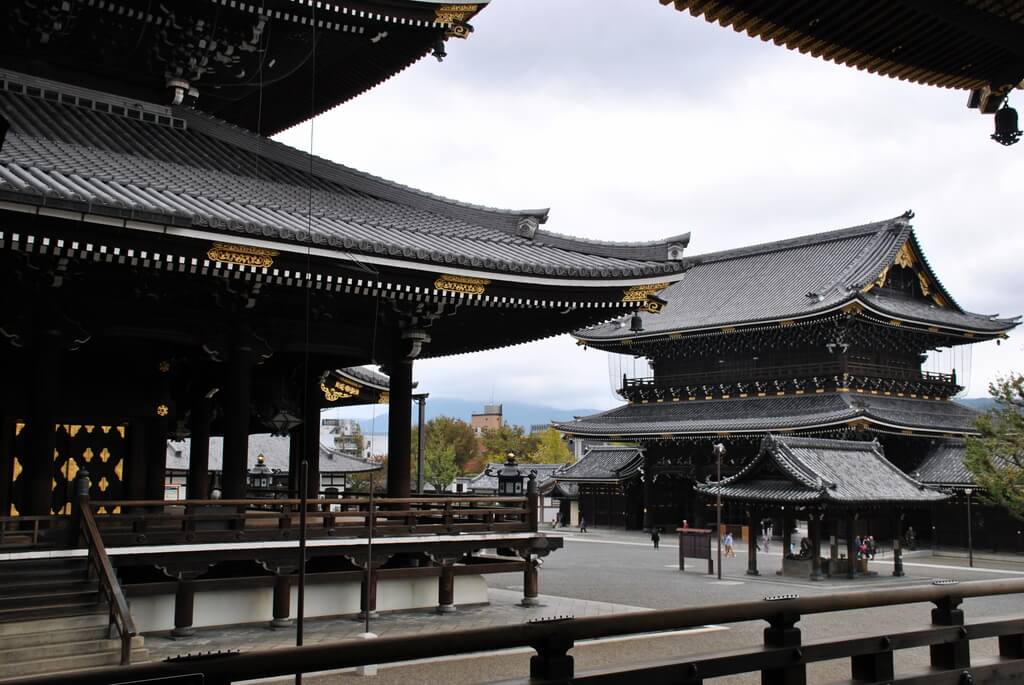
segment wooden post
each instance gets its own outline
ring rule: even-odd
[[[538,532],[538,524],[539,496],[536,476],[536,472],[531,472],[528,477],[527,490],[527,523],[530,531],[534,532]]]
[[[524,573],[524,595],[520,605],[527,607],[539,606],[539,601],[538,597],[539,591],[539,580],[538,565],[532,554],[527,554],[524,558],[526,562]]]
[[[15,419],[8,415],[0,414],[0,516],[7,516],[11,514],[12,494],[14,445],[15,439]]]
[[[305,385],[304,416],[304,422],[299,428],[302,433],[302,438],[300,442],[300,461],[304,460],[307,466],[306,483],[307,497],[312,501],[308,506],[309,511],[314,511],[318,508],[317,501],[320,497],[321,485],[320,460],[320,404],[323,400],[323,396],[319,386],[321,371],[311,371]]]
[[[890,641],[888,637],[880,639],[883,651],[867,654],[858,655],[851,657],[851,676],[854,681],[874,683],[894,679],[894,659]]]
[[[540,681],[567,682],[573,678],[574,672],[574,657],[567,653],[575,645],[572,637],[554,634],[530,644],[538,653],[530,659],[530,679]]]
[[[411,481],[411,413],[413,369],[412,360],[403,357],[401,351],[406,345],[398,345],[398,350],[388,370],[390,377],[389,413],[388,426],[388,451],[387,496],[391,498],[406,498],[410,497]]]
[[[279,572],[275,579],[273,594],[273,617],[270,623],[271,628],[278,629],[290,627],[292,623],[290,619],[290,600],[291,578],[289,572]]]
[[[178,580],[175,595],[174,628],[171,632],[172,637],[186,637],[194,634],[193,622],[194,610],[194,581],[190,578],[182,578]]]
[[[249,337],[249,326],[241,323],[231,354],[228,372],[225,403],[222,480],[222,491],[224,499],[242,499],[246,498],[248,467],[247,463],[252,377],[252,363],[253,351]]]
[[[191,424],[190,457],[187,484],[187,499],[209,499],[209,447],[211,412],[211,399],[204,396],[199,396],[194,403]]]
[[[438,605],[436,609],[437,613],[451,613],[455,612],[454,599],[454,576],[451,563],[443,563],[441,567],[441,573],[439,577],[438,592]]]
[[[936,668],[947,670],[965,668],[970,667],[970,643],[967,637],[966,630],[962,630],[960,639],[954,642],[935,645],[930,646],[931,665]],[[964,615],[962,610],[958,608],[963,599],[953,596],[948,596],[935,602],[936,608],[932,610],[932,624],[943,626],[964,626]]]
[[[761,681],[763,685],[805,685],[807,681],[806,676],[806,665],[803,663],[799,648],[801,644],[801,630],[795,626],[800,618],[799,614],[791,612],[782,612],[769,620],[769,627],[764,629],[764,646],[773,648],[786,647],[793,647],[794,665],[784,667],[765,669],[761,671],[762,676]]]
[[[757,564],[758,538],[758,533],[761,510],[753,508],[747,511],[748,527],[748,564],[747,575],[755,576],[759,575]]]
[[[144,438],[145,444],[145,455],[146,463],[144,489],[144,499],[158,502],[164,500],[164,486],[166,478],[166,461],[168,424],[165,418],[155,415],[149,417],[144,421],[147,425]]]
[[[55,425],[59,422],[60,388],[60,366],[62,354],[61,333],[56,330],[41,330],[36,333],[36,352],[30,394],[30,413],[24,429],[27,433],[26,452],[23,467],[23,498],[22,515],[50,515],[53,503],[52,485],[56,447]]]
[[[124,473],[125,493],[126,497],[131,500],[145,500],[145,491],[147,464],[146,457],[147,439],[147,422],[140,417],[132,420],[128,428],[128,451]]]
[[[91,485],[88,471],[82,468],[79,472],[75,482],[74,495],[71,501],[72,507],[68,530],[67,543],[73,547],[77,547],[81,531],[81,526],[83,514],[83,508],[90,506],[89,490]]]
[[[821,580],[823,576],[821,568],[821,558],[820,554],[822,523],[822,518],[823,514],[820,512],[812,512],[809,517],[809,533],[812,556],[812,561],[810,577],[811,580]]]
[[[360,602],[360,608],[359,619],[364,620],[371,618],[376,617],[377,580],[375,574],[369,573],[365,573],[361,581]]]
[[[856,556],[855,533],[855,520],[853,514],[847,514],[846,521],[846,541],[848,565],[847,573],[847,577],[851,579],[855,578],[856,572]]]

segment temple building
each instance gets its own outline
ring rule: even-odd
[[[774,434],[849,440],[878,440],[886,458],[910,475],[938,457],[962,465],[964,436],[972,433],[976,412],[951,400],[962,389],[955,367],[939,372],[921,370],[929,350],[960,347],[1005,336],[1019,320],[969,313],[960,307],[929,266],[907,214],[886,221],[688,258],[686,278],[660,294],[667,302],[661,310],[576,331],[580,345],[648,359],[654,375],[622,378],[618,391],[629,403],[606,412],[555,425],[579,444],[604,442],[636,445],[644,456],[638,464],[636,450],[599,451],[600,460],[586,457],[566,473],[592,474],[589,478],[576,478],[582,511],[592,525],[673,526],[686,519],[697,526],[708,521],[707,504],[694,494],[694,485],[715,477],[717,465],[711,446],[719,442],[727,448],[722,474],[729,475],[757,456],[764,437]],[[924,536],[932,525],[927,508],[906,519]],[[940,478],[922,473],[920,478],[937,486]],[[739,523],[743,512],[726,512]]]

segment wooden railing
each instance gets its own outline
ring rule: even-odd
[[[536,500],[528,497],[443,497],[377,498],[348,497],[344,498],[310,500],[307,505],[307,538],[365,538],[372,524],[374,537],[457,534],[477,532],[536,532]],[[120,514],[95,517],[108,546],[292,539],[298,536],[301,499],[222,499],[168,501],[138,500],[97,501],[91,503],[92,510],[109,511],[119,506]]]
[[[845,683],[999,683],[1024,679],[1024,610],[1020,601],[1007,601],[1006,606],[1016,614],[1011,618],[966,624],[960,605],[964,598],[1024,593],[1024,579],[958,583],[937,581],[926,586],[854,592],[805,598],[785,596],[733,604],[542,621],[502,627],[324,643],[318,645],[238,653],[200,655],[115,670],[90,671],[35,680],[33,685],[89,685],[202,673],[205,682],[224,683],[293,674],[530,646],[536,653],[530,660],[530,678],[505,683],[700,683],[716,677],[759,672],[764,685],[778,685],[807,682],[807,664],[848,658],[851,679]],[[683,654],[672,661],[611,667],[588,673],[576,673],[570,650],[581,640],[736,623],[755,620],[767,621],[763,644],[725,653]],[[875,623],[879,629],[853,636],[804,641],[798,624],[804,615],[913,604],[932,602],[931,625],[903,632],[887,632],[881,619]],[[896,656],[900,650],[930,647],[930,667],[918,673],[895,672]],[[971,658],[970,641],[997,637],[999,654],[995,659]],[[921,610],[908,605],[907,611]]]
[[[55,516],[5,516],[0,518],[0,549],[11,550],[26,548],[37,548],[48,543],[60,545],[65,540],[62,535],[53,540],[52,534],[65,525],[67,517]]]
[[[111,627],[117,630],[121,643],[121,665],[130,664],[132,640],[138,633],[128,607],[126,599],[111,564],[87,497],[79,498],[80,519],[76,522],[88,549],[88,563],[95,572],[109,607]]]

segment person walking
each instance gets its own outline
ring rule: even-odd
[[[579,520],[579,532],[583,533],[587,533],[587,525],[585,517],[581,516]]]
[[[660,528],[653,528],[651,534],[651,538],[655,549],[659,549],[660,537]]]
[[[725,556],[730,557],[736,557],[735,552],[733,548],[734,540],[733,536],[731,532],[727,532],[723,540],[723,544],[725,548]]]

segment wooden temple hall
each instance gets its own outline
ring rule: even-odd
[[[1020,320],[969,313],[959,306],[929,265],[908,214],[860,226],[687,258],[687,277],[659,294],[668,302],[659,314],[647,313],[575,332],[580,344],[649,360],[652,376],[622,378],[618,391],[628,404],[556,426],[579,443],[630,445],[613,450],[592,449],[563,476],[578,485],[581,513],[591,525],[676,528],[683,520],[698,528],[714,522],[717,472],[722,473],[723,520],[756,533],[768,525],[788,537],[794,520],[827,522],[832,533],[850,540],[861,534],[887,540],[913,530],[918,540],[965,546],[964,498],[971,483],[963,465],[964,437],[973,433],[976,412],[952,400],[961,389],[959,370],[923,371],[928,352],[940,348],[960,349],[977,342],[1003,338]],[[1015,537],[1006,513],[986,506],[983,545]],[[712,447],[722,445],[721,460]]]
[[[320,409],[356,402],[386,402],[391,416],[386,498],[322,500],[308,511],[308,582],[322,614],[481,601],[481,572],[519,570],[525,574],[527,602],[537,596],[537,559],[562,543],[537,532],[535,488],[524,497],[410,498],[411,398],[415,360],[509,346],[603,322],[658,303],[651,295],[682,278],[688,234],[653,243],[605,243],[545,231],[548,210],[497,210],[432,195],[289,148],[266,137],[349,100],[429,55],[439,58],[473,31],[470,21],[487,3],[447,4],[430,0],[225,2],[216,0],[9,1],[0,6],[0,272],[4,294],[0,311],[0,565],[57,585],[59,577],[77,587],[38,598],[31,583],[18,598],[0,597],[0,622],[95,607],[98,586],[123,637],[142,631],[244,621],[287,623],[296,572],[300,497],[321,498]],[[288,436],[287,500],[248,500],[250,434]],[[190,440],[185,501],[163,503],[167,443]],[[386,387],[343,371],[373,362],[390,375]],[[218,439],[220,499],[210,499],[210,438]],[[509,549],[514,556],[490,557],[481,551]],[[207,592],[222,600],[194,601]]]

